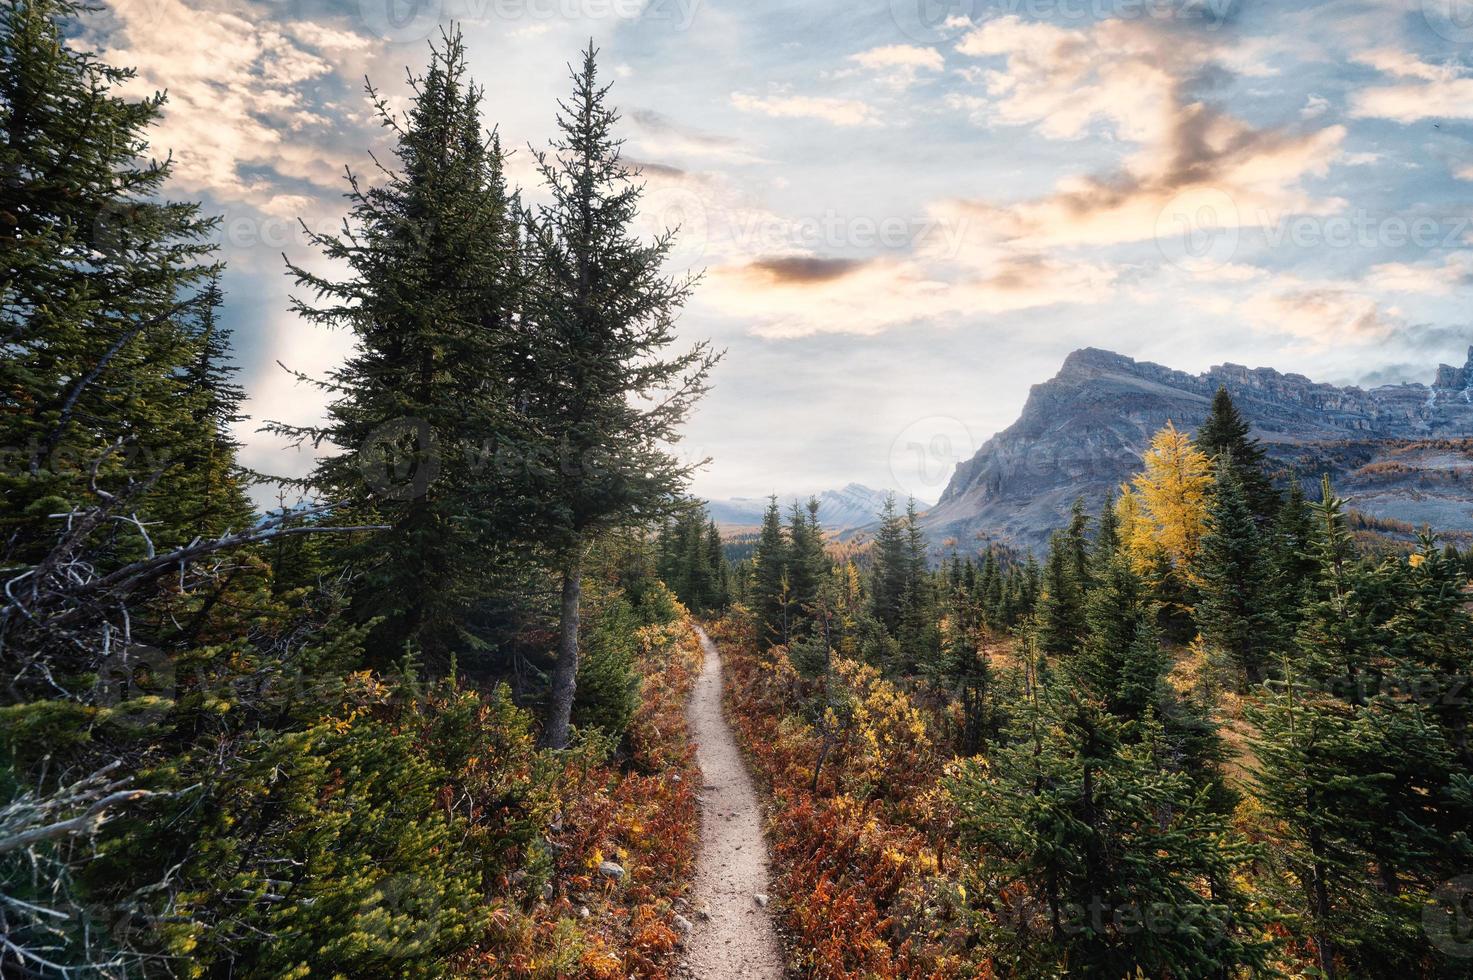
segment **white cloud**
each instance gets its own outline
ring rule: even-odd
[[[1325,350],[1351,345],[1366,345],[1384,341],[1407,324],[1398,307],[1386,302],[1385,293],[1419,291],[1439,275],[1428,270],[1383,265],[1361,280],[1310,278],[1231,261],[1223,264],[1187,263],[1161,273],[1165,285],[1158,293],[1165,300],[1190,294],[1192,307],[1248,326],[1261,333],[1286,335],[1311,349]]]
[[[921,72],[940,72],[944,66],[944,59],[936,49],[910,45],[896,44],[872,48],[850,56],[850,60],[867,70],[878,74],[887,85],[896,89],[905,89],[916,82]]]
[[[1192,95],[1191,82],[1214,57],[1213,42],[1137,21],[1105,21],[1081,31],[1006,16],[986,23],[961,39],[957,51],[971,56],[1004,59],[1003,67],[986,71],[987,104],[962,96],[950,104],[995,124],[1027,125],[1051,140],[1080,140],[1098,126],[1137,147],[1114,172],[1063,177],[1048,196],[1007,204],[990,201],[958,202],[984,219],[1000,238],[1030,249],[1152,240],[1172,213],[1196,214],[1208,206],[1218,223],[1236,227],[1258,213],[1326,213],[1344,202],[1314,199],[1299,186],[1304,177],[1322,175],[1338,156],[1345,131],[1340,125],[1308,130],[1257,128]]]
[[[1398,83],[1371,87],[1354,94],[1351,103],[1351,115],[1356,118],[1380,118],[1406,123],[1429,119],[1473,119],[1473,71],[1458,65],[1436,65],[1423,61],[1410,53],[1394,49],[1381,48],[1361,53],[1354,59],[1381,72],[1405,80]]]
[[[325,104],[316,92],[337,70],[343,56],[366,49],[367,43],[353,34],[302,21],[284,29],[223,9],[206,9],[177,0],[124,0],[111,8],[117,28],[102,41],[102,56],[107,62],[135,66],[138,75],[125,90],[136,96],[166,89],[168,93],[162,123],[151,136],[157,153],[173,152],[174,186],[188,193],[208,192],[223,204],[244,203],[278,217],[294,217],[305,198],[283,190],[280,178],[334,190],[341,186],[344,153],[334,148],[333,135],[362,125],[358,145],[367,145],[376,135],[358,108]]]
[[[731,103],[740,111],[758,113],[776,118],[816,119],[843,127],[877,125],[879,120],[872,107],[858,100],[814,96],[778,95],[763,97],[741,92],[731,94]]]
[[[1461,287],[1466,287],[1473,277],[1473,257],[1463,253],[1454,253],[1443,258],[1440,262],[1402,263],[1384,263],[1372,267],[1363,279],[1368,288],[1383,292],[1429,295],[1450,295]]]

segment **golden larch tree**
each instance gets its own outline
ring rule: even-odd
[[[1208,495],[1212,480],[1210,459],[1195,446],[1190,437],[1169,422],[1155,435],[1143,459],[1144,469],[1133,480],[1136,504],[1149,526],[1151,539],[1180,573],[1188,574],[1199,549],[1205,526]]]
[[[1120,553],[1128,557],[1134,572],[1150,580],[1165,563],[1156,540],[1156,528],[1143,508],[1139,496],[1128,482],[1121,486],[1115,505]]]

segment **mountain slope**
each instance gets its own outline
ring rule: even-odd
[[[989,439],[972,459],[960,464],[937,505],[922,520],[933,540],[952,536],[964,544],[980,537],[1040,551],[1050,531],[1063,523],[1074,499],[1082,495],[1092,509],[1136,471],[1152,434],[1170,419],[1180,428],[1194,430],[1205,420],[1216,388],[1226,386],[1284,480],[1292,472],[1309,481],[1328,471],[1355,509],[1377,518],[1431,525],[1440,530],[1473,531],[1473,445],[1463,441],[1473,439],[1473,347],[1463,368],[1441,365],[1431,387],[1420,384],[1389,385],[1368,390],[1317,383],[1301,375],[1223,364],[1196,376],[1089,347],[1070,354],[1055,378],[1033,387],[1018,422]]]
[[[851,483],[838,490],[826,490],[817,495],[820,503],[819,518],[825,529],[832,532],[845,531],[875,523],[888,493],[856,483]],[[708,510],[714,520],[721,526],[754,526],[760,524],[768,503],[767,498],[733,498],[726,500],[713,500],[708,502]],[[793,502],[806,506],[807,497],[778,496],[785,518]],[[903,508],[905,502],[897,493],[897,506]]]

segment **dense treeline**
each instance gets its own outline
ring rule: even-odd
[[[701,613],[715,613],[724,610],[731,600],[732,570],[727,558],[721,533],[701,502],[693,502],[661,526],[658,538],[656,567],[660,577],[688,609]]]
[[[116,93],[132,74],[76,49],[70,0],[19,0],[0,9],[0,310],[4,320],[3,608],[0,613],[0,971],[7,976],[660,976],[673,964],[672,905],[688,874],[696,819],[681,704],[700,660],[679,602],[660,582],[646,530],[679,509],[689,467],[667,451],[715,359],[704,345],[672,354],[673,324],[692,283],[660,273],[672,237],[642,242],[631,233],[642,186],[620,160],[614,114],[589,49],[558,119],[561,135],[538,160],[549,203],[529,209],[505,180],[503,149],[487,131],[458,34],[441,39],[402,116],[369,90],[397,156],[372,182],[350,176],[344,230],[313,239],[341,280],[293,266],[302,321],[352,332],[354,355],[317,384],[330,398],[321,428],[273,427],[321,451],[300,505],[257,515],[231,434],[244,395],[229,361],[214,218],[167,198],[170,164],[147,155],[164,96],[134,101]]]
[[[809,555],[809,518],[769,510],[745,611],[730,618],[722,635],[749,652],[732,657],[739,719],[779,806],[775,826],[786,909],[805,968],[823,976],[1468,976],[1472,970],[1465,917],[1473,806],[1468,683],[1473,642],[1465,562],[1424,534],[1409,555],[1362,555],[1328,481],[1312,501],[1296,479],[1281,493],[1266,475],[1262,453],[1226,392],[1218,393],[1210,419],[1193,437],[1169,425],[1155,436],[1140,473],[1092,518],[1081,503],[1054,537],[1042,567],[949,555],[929,563],[912,514],[885,513],[863,567]]]

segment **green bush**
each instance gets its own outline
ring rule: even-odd
[[[629,603],[620,596],[604,596],[595,598],[593,613],[585,621],[573,716],[575,723],[582,727],[595,726],[616,738],[623,738],[638,703],[639,681],[635,665],[638,646],[637,633],[640,623]]]

